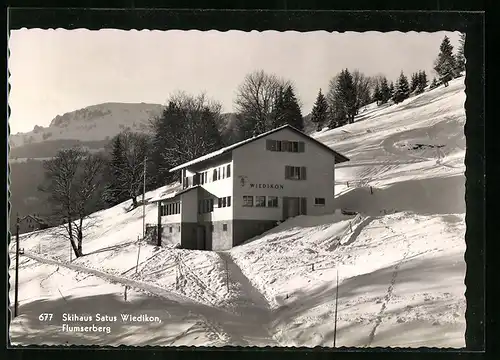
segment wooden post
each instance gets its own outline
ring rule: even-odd
[[[370,192],[373,196],[373,189],[371,185],[370,188]]]
[[[337,327],[337,323],[338,297],[338,268],[337,271],[337,277],[336,292],[335,307],[335,311],[334,330],[334,349],[336,346],[336,341]]]
[[[16,279],[15,284],[15,296],[14,313],[14,317],[17,317],[18,313],[18,299],[19,277],[19,226],[19,216],[17,216],[16,225],[16,258],[15,275]]]
[[[129,286],[125,285],[124,294],[124,301],[127,301],[127,291],[128,287]]]
[[[143,207],[142,205],[143,213],[143,227],[142,231],[143,241],[145,237],[145,229],[146,231],[145,224],[145,201],[146,181],[146,167],[147,157],[145,157],[144,160],[143,179],[143,190],[142,199]]]
[[[138,271],[138,266],[139,262],[140,250],[141,245],[139,239],[140,239],[138,235],[138,253],[137,257],[136,270],[136,274]]]

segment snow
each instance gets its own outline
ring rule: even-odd
[[[96,225],[86,232],[83,247],[85,256],[72,260],[68,243],[44,230],[22,236],[20,247],[25,249],[20,274],[20,316],[11,324],[11,339],[16,344],[78,344],[82,343],[143,345],[248,346],[333,346],[337,273],[339,282],[336,346],[463,347],[465,331],[465,198],[465,140],[463,129],[465,122],[463,77],[450,83],[406,100],[402,104],[378,107],[372,104],[361,111],[354,123],[340,128],[314,133],[317,139],[349,157],[351,161],[336,165],[336,206],[357,213],[347,216],[338,211],[326,216],[301,216],[291,219],[229,251],[221,252],[193,251],[164,247],[160,248],[137,241],[142,234],[142,207],[130,211],[131,201],[94,214],[91,221]],[[68,311],[91,313],[146,312],[166,320],[160,324],[113,325],[112,331],[105,335],[60,333],[61,321],[44,328],[37,318],[42,311],[60,314]],[[149,202],[178,192],[179,184],[173,184],[145,194]],[[156,222],[157,206],[150,203],[145,206],[147,224]],[[125,286],[131,286],[127,302],[122,298]]]

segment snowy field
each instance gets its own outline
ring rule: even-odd
[[[71,259],[69,244],[46,230],[21,236],[21,247],[25,250],[20,271],[20,316],[11,323],[10,333],[13,344],[185,345],[208,346],[238,345],[243,346],[333,346],[337,273],[339,277],[336,346],[465,347],[465,199],[464,77],[409,99],[398,105],[369,106],[361,110],[354,123],[340,128],[318,132],[313,136],[352,159],[336,167],[336,207],[355,211],[357,215],[347,216],[339,213],[319,217],[298,216],[228,252],[186,251],[166,246],[161,248],[136,242],[142,231],[142,207],[128,212],[129,201],[94,214],[83,244],[84,258]],[[62,313],[85,314],[145,313],[162,319],[161,323],[139,324],[112,323],[109,334],[62,332]],[[146,194],[148,199],[175,191],[178,185],[171,185]],[[146,223],[156,222],[156,205],[146,205]],[[38,319],[40,313],[55,313],[52,323],[47,325]],[[129,287],[126,301],[124,297],[125,287]]]

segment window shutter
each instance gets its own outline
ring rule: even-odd
[[[271,151],[272,151],[272,140],[267,139],[266,142],[266,150]]]
[[[290,168],[289,166],[285,166],[285,179],[289,179],[290,177]]]
[[[305,143],[301,141],[298,143],[299,147],[298,145],[299,149],[299,153],[300,151],[301,153],[305,152]]]
[[[305,180],[307,179],[306,172],[306,167],[301,167],[301,171],[300,178],[301,180]]]

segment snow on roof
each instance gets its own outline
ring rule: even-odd
[[[169,172],[173,172],[187,167],[196,164],[203,162],[221,155],[229,152],[236,148],[244,145],[271,134],[282,130],[288,128],[313,141],[319,144],[324,147],[328,150],[334,153],[335,157],[337,163],[348,161],[350,160],[343,155],[335,151],[326,145],[292,126],[288,124],[284,125],[256,136],[236,143],[226,147],[220,149],[182,164],[175,167],[169,170]]]
[[[149,200],[150,203],[159,202],[165,200],[171,199],[177,197],[177,196],[197,188],[201,186],[197,185],[185,189],[179,190],[165,194],[165,193],[160,194],[154,197]]]

